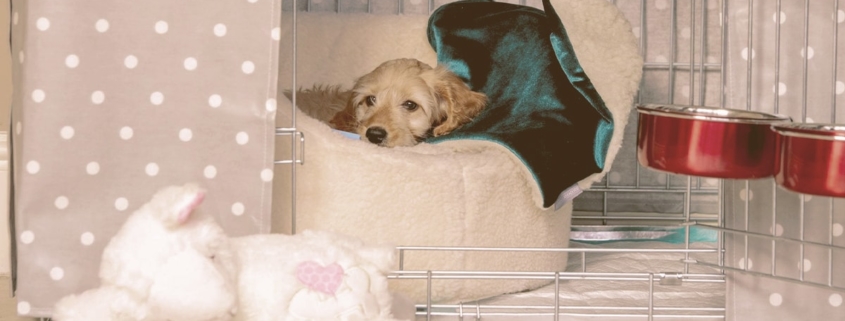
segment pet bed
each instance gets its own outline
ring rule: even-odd
[[[356,236],[367,241],[397,245],[497,247],[567,247],[572,207],[569,203],[550,206],[532,172],[519,157],[503,145],[487,140],[448,139],[437,143],[425,143],[413,147],[389,149],[350,139],[332,130],[323,122],[296,110],[296,127],[306,138],[307,162],[296,169],[296,229],[323,229]],[[339,85],[348,89],[354,79],[368,72],[383,61],[401,57],[416,58],[434,66],[437,58],[426,37],[429,16],[299,13],[297,29],[300,35],[297,46],[297,87],[308,88],[317,84]],[[580,180],[572,190],[585,189],[607,172],[621,144],[622,135],[641,76],[642,60],[629,24],[615,6],[603,0],[555,0],[550,3],[560,17],[581,65],[612,116],[613,128],[603,163],[603,170]],[[415,251],[403,259],[405,270],[548,271],[565,269],[567,260],[565,255],[530,253]],[[512,280],[492,283],[432,282],[432,296],[435,302],[463,301],[540,287],[546,280]],[[275,174],[273,221],[275,232],[290,232],[292,172],[279,168]],[[418,301],[425,297],[425,280],[396,282],[394,289]],[[282,128],[291,124],[290,102],[281,97],[276,122]],[[290,89],[290,58],[283,54],[280,63],[281,75],[280,86]],[[290,23],[283,23],[282,45],[290,42]],[[290,150],[289,139],[277,142],[277,151]],[[279,152],[277,158],[290,159],[289,153]]]

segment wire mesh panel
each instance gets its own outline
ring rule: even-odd
[[[669,174],[650,170],[637,163],[637,114],[633,110],[622,147],[608,175],[574,201],[573,240],[585,242],[571,249],[399,247],[400,258],[421,251],[557,251],[570,256],[570,267],[565,271],[530,273],[483,271],[404,271],[401,266],[390,278],[431,280],[534,278],[549,280],[545,301],[504,301],[495,299],[454,304],[417,303],[418,316],[431,318],[508,320],[520,317],[529,320],[640,318],[752,319],[769,317],[760,311],[784,306],[791,313],[803,313],[801,296],[822,300],[813,315],[821,319],[845,315],[841,304],[845,281],[836,273],[845,267],[845,240],[842,236],[845,219],[845,200],[797,194],[778,188],[772,179],[730,180]],[[733,0],[609,0],[621,9],[639,40],[640,52],[645,61],[643,80],[636,102],[643,104],[703,105],[784,114],[799,122],[845,123],[845,108],[838,96],[845,93],[845,83],[841,74],[839,30],[845,20],[839,1],[779,0],[775,1]],[[449,0],[297,0],[296,11],[406,15],[426,15]],[[562,286],[586,282],[596,286],[602,282],[641,282],[644,300],[633,307],[613,304],[586,306],[562,302]],[[708,283],[724,286],[726,269],[730,273],[727,298],[716,299],[716,307],[702,305],[690,298],[655,303],[656,296],[698,283]],[[630,266],[628,270],[609,272],[587,264],[607,253],[637,255],[640,260],[656,262],[669,256],[676,266]],[[761,276],[791,284],[767,287]],[[542,8],[540,0],[507,1]],[[287,1],[284,8],[292,12],[293,1]]]

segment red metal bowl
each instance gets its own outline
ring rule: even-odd
[[[637,107],[639,114],[638,141],[638,160],[643,166],[666,172],[689,175],[720,178],[747,179],[768,177],[773,175],[776,156],[776,135],[771,128],[773,124],[791,122],[788,117],[750,111],[693,106],[659,105],[643,105]]]
[[[792,124],[779,124],[771,126],[778,134],[779,148],[775,179],[778,184],[790,190],[801,193],[837,197],[845,197],[845,125],[839,124],[817,124],[796,123]]]

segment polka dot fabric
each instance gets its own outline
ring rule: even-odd
[[[269,232],[275,106],[269,108],[268,101],[276,102],[278,42],[270,34],[280,26],[281,0],[174,1],[158,0],[140,2],[95,0],[80,4],[73,2],[37,2],[17,0],[12,2],[12,43],[14,88],[13,107],[15,234],[17,253],[17,311],[24,316],[47,317],[54,302],[65,295],[96,286],[100,252],[128,215],[150,198],[154,191],[166,185],[198,182],[209,191],[203,208],[213,213],[232,236]]]
[[[841,63],[845,57],[842,42],[835,49],[831,37],[835,27],[841,34],[845,28],[845,12],[841,3],[838,11],[833,10],[833,1],[812,2],[808,10],[809,21],[805,20],[805,3],[801,1],[782,1],[780,9],[777,1],[754,1],[751,16],[753,20],[751,49],[748,42],[749,0],[729,1],[729,22],[726,56],[726,107],[778,113],[789,116],[796,122],[845,123],[845,75]],[[794,194],[776,187],[771,180],[727,182],[725,193],[729,205],[726,227],[742,230],[746,228],[746,206],[748,210],[748,226],[752,232],[799,240],[802,233],[807,241],[823,244],[845,245],[841,227],[845,220],[845,200]],[[728,279],[727,317],[734,320],[845,320],[845,310],[840,303],[843,293],[737,273],[732,273]],[[778,276],[827,285],[829,272],[834,286],[845,287],[845,252],[835,250],[830,253],[824,248],[809,245],[802,248],[795,243],[780,241],[773,245],[770,239],[749,236],[747,255],[745,237],[728,237],[726,263],[733,267],[768,274],[774,271]],[[747,86],[747,69],[750,65],[751,71],[750,93]],[[833,61],[835,53],[840,64],[834,75]],[[776,51],[775,41],[780,26],[780,48]],[[805,21],[809,28],[805,47]],[[777,209],[777,218],[773,219],[774,205]],[[804,212],[804,221],[800,221],[800,212]],[[804,111],[804,98],[808,103]],[[835,107],[831,98],[836,98]]]

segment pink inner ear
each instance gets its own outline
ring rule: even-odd
[[[193,211],[201,204],[204,199],[205,193],[203,192],[199,192],[194,195],[192,199],[186,203],[185,202],[184,208],[180,209],[177,219],[177,223],[181,224],[185,223],[190,217]]]

